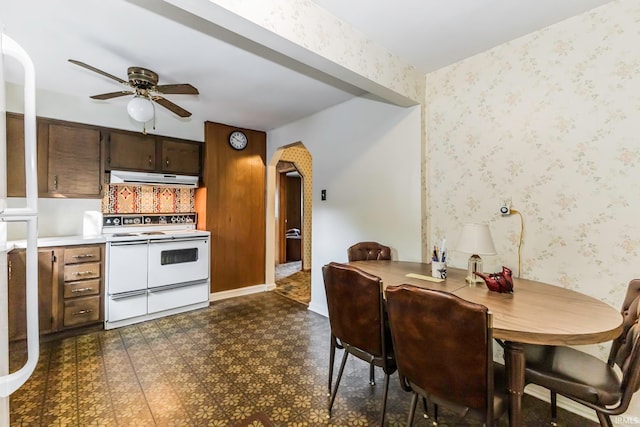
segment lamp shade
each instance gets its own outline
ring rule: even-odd
[[[460,252],[479,255],[494,255],[497,253],[491,235],[489,227],[487,224],[465,224],[459,236],[455,249]]]
[[[154,116],[154,108],[152,102],[147,98],[137,95],[136,94],[129,102],[127,106],[127,110],[130,117],[139,122],[145,123],[151,120]]]

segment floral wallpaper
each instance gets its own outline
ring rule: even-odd
[[[299,172],[303,177],[303,222],[302,226],[303,244],[303,270],[311,270],[311,264],[312,208],[312,201],[313,197],[312,188],[312,157],[308,150],[302,144],[294,146],[291,146],[284,149],[279,160],[294,163]]]
[[[489,223],[498,254],[484,257],[485,271],[497,271],[502,264],[517,270],[521,223],[519,214],[503,217],[498,212],[501,200],[510,198],[513,208],[521,213],[524,225],[520,276],[574,289],[620,308],[629,280],[640,277],[640,51],[640,3],[636,0],[619,0],[495,48],[427,75],[426,115],[429,206],[425,220],[429,225],[429,239],[433,242],[446,236],[452,244],[464,222]],[[465,268],[469,254],[451,252],[450,264]],[[605,357],[608,345],[593,350]]]

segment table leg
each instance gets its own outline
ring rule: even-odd
[[[516,342],[506,341],[504,349],[505,351],[505,365],[507,373],[509,396],[509,425],[513,427],[519,427],[523,425],[522,412],[522,399],[524,391],[525,363],[525,358],[522,344]]]

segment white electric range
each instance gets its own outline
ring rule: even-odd
[[[179,214],[103,214],[103,233],[106,239],[105,290],[105,329],[109,329],[209,306],[210,271],[209,266],[210,232],[195,229],[196,213]]]

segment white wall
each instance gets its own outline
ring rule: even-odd
[[[143,128],[128,116],[126,110],[127,97],[106,101],[98,101],[45,91],[38,91],[36,110],[37,116],[140,132]],[[84,210],[101,210],[101,199],[72,199],[48,198],[39,200],[39,237],[75,235],[82,234],[82,219]],[[173,114],[165,112],[162,107],[158,107],[156,129],[147,129],[148,133],[200,141],[204,141],[204,123],[188,119],[176,118]],[[7,111],[23,113],[22,87],[8,83],[7,87]],[[8,240],[24,239],[25,231],[18,226],[10,226],[8,230]],[[11,198],[8,202],[10,207],[17,207],[25,204],[22,198]]]
[[[326,303],[321,271],[323,265],[332,261],[347,262],[347,247],[359,241],[378,241],[392,247],[395,259],[421,261],[420,151],[420,107],[403,108],[363,98],[354,99],[309,117],[268,132],[268,160],[272,157],[276,148],[300,141],[311,153],[313,164],[312,257],[312,298],[309,309],[326,315]],[[320,189],[327,189],[327,201],[320,201]]]

